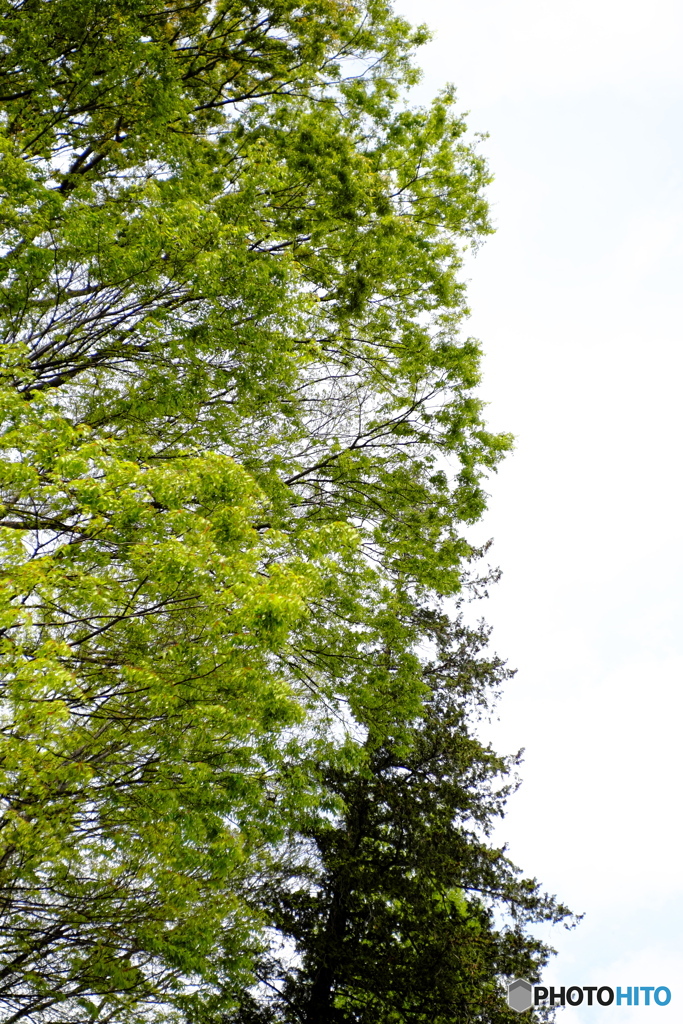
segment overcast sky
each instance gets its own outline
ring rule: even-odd
[[[552,936],[559,953],[544,977],[554,985],[666,985],[673,991],[669,1007],[567,1009],[558,1019],[567,1024],[683,1021],[683,899],[681,729],[683,706],[683,539],[681,527],[683,412],[683,137],[683,4],[662,0],[574,0],[572,5],[526,0],[398,0],[396,8],[414,22],[427,22],[436,38],[420,55],[426,73],[417,97],[424,100],[447,82],[455,83],[472,130],[491,133],[483,147],[497,179],[490,193],[497,231],[467,268],[472,310],[469,332],[480,339],[486,352],[484,388],[491,426],[515,433],[518,447],[490,485],[491,507],[482,535],[495,537],[494,559],[505,573],[485,612],[495,628],[495,648],[518,669],[491,734],[499,751],[526,747],[522,786],[501,829],[515,859],[586,918],[576,931]]]

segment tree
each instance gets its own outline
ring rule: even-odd
[[[426,111],[407,108],[400,92],[415,79],[409,53],[425,38],[376,0],[254,3],[199,0],[2,0],[3,46],[0,54],[2,375],[2,769],[0,999],[7,1021],[135,1021],[224,1008],[249,986],[270,912],[258,895],[304,818],[347,813],[336,773],[346,760],[370,784],[378,751],[411,748],[429,695],[420,645],[429,634],[419,609],[458,593],[472,548],[460,531],[484,509],[482,481],[511,443],[484,430],[478,397],[478,347],[458,334],[466,309],[457,275],[463,249],[489,230],[482,190],[489,178],[446,91]]]
[[[342,811],[336,815],[308,815],[295,839],[300,855],[282,859],[291,869],[259,894],[274,930],[258,966],[259,986],[241,994],[241,1005],[219,1020],[226,1024],[343,1024],[502,1022],[518,1019],[506,1003],[500,977],[536,977],[551,951],[524,930],[529,921],[564,921],[570,912],[543,894],[534,880],[522,879],[503,851],[486,841],[493,821],[503,812],[517,758],[501,758],[476,738],[476,721],[510,673],[498,659],[484,656],[490,632],[483,626],[468,628],[460,618],[423,611],[423,627],[434,643],[436,657],[423,668],[430,691],[407,739],[376,742],[368,735],[361,761],[319,765],[327,789],[339,798]]]

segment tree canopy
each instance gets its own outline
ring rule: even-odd
[[[524,932],[524,922],[566,916],[486,841],[486,831],[503,806],[511,764],[478,741],[468,723],[506,673],[484,650],[485,633],[462,623],[452,606],[472,584],[477,553],[464,531],[485,509],[484,480],[511,444],[483,423],[477,343],[459,334],[467,309],[459,272],[464,252],[490,230],[483,191],[490,178],[447,89],[425,110],[408,106],[404,92],[417,79],[411,53],[427,37],[376,0],[252,3],[236,0],[0,0],[0,289],[3,332],[0,390],[1,625],[0,1002],[7,1022],[275,1021],[507,1020],[498,979],[507,972],[536,972],[548,950]],[[506,905],[513,923],[500,925],[495,910]]]

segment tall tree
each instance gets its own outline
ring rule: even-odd
[[[481,481],[510,443],[485,431],[478,397],[478,346],[457,333],[466,310],[457,276],[463,249],[489,230],[482,190],[489,178],[446,91],[426,111],[407,108],[401,93],[415,78],[409,54],[426,36],[394,16],[385,0],[286,0],[264,6],[236,0],[3,0],[0,69],[0,289],[3,330],[1,450],[2,627],[0,1004],[8,1022],[137,1021],[223,1007],[251,983],[260,934],[273,917],[257,895],[305,815],[349,814],[335,771],[350,758],[370,786],[378,751],[414,745],[429,692],[420,651],[428,633],[418,609],[458,593],[472,548],[460,531],[485,507]]]

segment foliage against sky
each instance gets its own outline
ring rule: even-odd
[[[416,755],[445,685],[463,706],[439,727],[466,743],[439,771],[461,773],[466,807],[446,802],[451,826],[471,817],[484,829],[502,800],[483,795],[508,765],[468,736],[464,705],[486,700],[462,681],[474,669],[460,666],[453,684],[447,643],[437,672],[423,652],[443,640],[478,661],[465,627],[452,630],[438,603],[459,594],[473,551],[462,530],[485,508],[482,481],[511,443],[485,431],[478,396],[478,347],[458,333],[466,310],[458,274],[463,250],[489,231],[482,190],[489,178],[447,91],[426,110],[411,109],[400,98],[415,77],[409,54],[424,38],[379,2],[274,3],[37,0],[4,4],[0,62],[2,218],[2,515],[3,796],[1,876],[5,899],[0,944],[0,999],[7,1021],[163,1020],[220,1020],[223,1012],[289,1019],[283,1006],[250,1004],[272,928],[303,943],[297,1010],[298,1019],[365,1020],[334,976],[316,1010],[317,923],[293,930],[273,906],[298,874],[307,893],[323,892],[328,864],[320,829],[344,827],[356,794]],[[489,896],[541,917],[562,914],[515,881],[503,857],[463,834],[463,857],[420,881],[421,909],[440,898],[446,921],[471,917],[491,936],[498,934],[475,883],[469,911],[464,891],[480,856],[493,864]],[[488,1016],[506,1012],[490,986],[512,956],[509,947],[460,970],[461,985],[488,986]],[[532,970],[543,948],[514,932],[519,962]],[[387,1019],[423,1020],[391,994]],[[492,687],[505,675],[498,662],[480,671]]]

